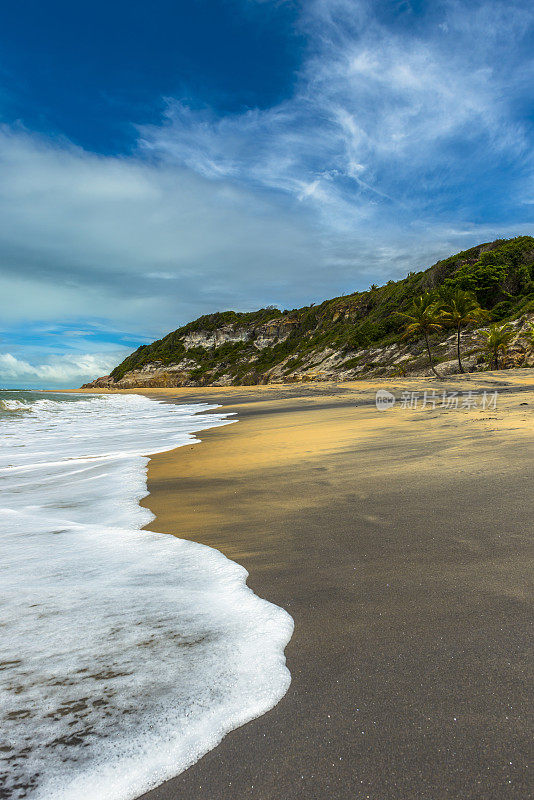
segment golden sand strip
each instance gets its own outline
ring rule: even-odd
[[[528,794],[527,761],[529,749],[527,718],[531,670],[528,656],[531,603],[534,460],[534,376],[531,370],[456,377],[441,383],[426,379],[403,379],[378,383],[154,390],[145,393],[178,402],[211,401],[237,412],[239,424],[203,432],[200,444],[157,455],[150,461],[148,505],[157,516],[150,528],[209,544],[247,567],[254,591],[287,609],[295,619],[295,634],[286,652],[293,680],[289,692],[273,711],[234,732],[190,770],[145,796],[151,800],[235,800],[242,797],[288,800],[295,798],[413,800],[525,798]],[[374,406],[374,392],[380,385],[391,391],[500,391],[496,409],[395,408],[381,414]]]

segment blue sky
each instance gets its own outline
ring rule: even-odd
[[[291,308],[395,278],[475,243],[534,231],[533,149],[534,15],[530,2],[378,0],[199,0],[76,4],[30,0],[22,4],[3,4],[0,14],[0,385],[73,385],[105,372],[138,344],[154,339],[203,313],[230,308],[245,310],[271,304]]]

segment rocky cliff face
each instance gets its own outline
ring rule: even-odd
[[[473,291],[483,306],[490,309],[494,320],[511,322],[516,332],[515,340],[508,349],[503,366],[534,366],[533,355],[525,334],[534,320],[534,240],[530,236],[484,244],[439,262],[424,272],[410,273],[404,280],[326,301],[319,305],[283,312],[273,307],[250,313],[225,312],[205,316],[171,333],[153,344],[140,347],[110,374],[87,384],[86,388],[118,388],[226,385],[331,380],[352,380],[362,377],[430,374],[424,341],[406,341],[402,339],[403,322],[398,313],[409,309],[415,297],[427,290],[448,284]],[[458,371],[455,333],[445,330],[433,337],[432,346],[439,370],[445,375]],[[469,329],[462,333],[462,350],[465,370],[483,369],[488,367],[481,353],[480,331]]]
[[[245,327],[237,325],[224,325],[214,330],[197,330],[183,335],[183,346],[188,350],[198,347],[212,350],[225,344],[234,344],[240,342],[248,342],[258,349],[272,346],[288,338],[296,322],[289,319],[274,319],[261,325]]]
[[[201,375],[195,373],[198,368],[197,356],[187,357],[187,343],[193,348],[201,347],[209,351],[226,344],[246,342],[259,350],[285,341],[289,334],[282,326],[278,328],[279,336],[273,333],[274,325],[267,338],[264,329],[256,335],[254,331],[234,330],[211,332],[200,332],[186,341],[186,355],[177,364],[164,364],[157,360],[128,371],[116,381],[112,376],[103,376],[82,388],[135,388],[195,386],[212,385],[216,386],[317,381],[340,381],[379,376],[431,375],[424,340],[358,349],[354,351],[340,352],[330,347],[307,354],[297,359],[290,355],[260,374],[254,372],[254,359],[248,354],[242,363],[250,369],[236,380],[234,369],[225,370],[224,362],[218,364],[216,371],[208,370]],[[516,331],[516,336],[503,359],[502,366],[506,368],[523,366],[534,367],[534,355],[523,336],[534,322],[534,313],[512,324]],[[488,368],[481,353],[481,329],[462,332],[461,342],[463,367],[467,372]],[[439,340],[435,336],[432,344],[439,372],[444,375],[458,373],[456,353],[456,333]]]

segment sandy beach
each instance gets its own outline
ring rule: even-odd
[[[268,800],[305,798],[355,800],[490,800],[529,797],[527,766],[529,753],[528,704],[531,674],[528,658],[531,610],[534,425],[534,374],[527,370],[452,378],[442,383],[421,379],[352,384],[156,390],[146,393],[178,402],[211,401],[237,413],[238,424],[201,433],[202,443],[155,456],[150,463],[148,506],[157,516],[150,528],[208,544],[247,567],[253,591],[288,610],[295,620],[295,633],[285,652],[293,680],[288,693],[272,711],[235,731],[186,772],[142,797],[146,800],[234,800],[245,796]],[[400,391],[426,390],[499,392],[496,409],[402,408]],[[373,395],[380,384],[398,396],[394,409],[377,412]]]

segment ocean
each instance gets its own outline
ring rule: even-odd
[[[74,395],[0,390],[0,797],[21,800],[130,800],[189,767],[231,730],[274,707],[291,683],[283,652],[294,625],[286,611],[255,595],[246,585],[247,570],[213,549],[175,536],[141,530],[154,516],[138,503],[146,494],[147,455],[194,443],[197,430],[230,424],[233,418],[206,404],[174,405],[135,395]]]

